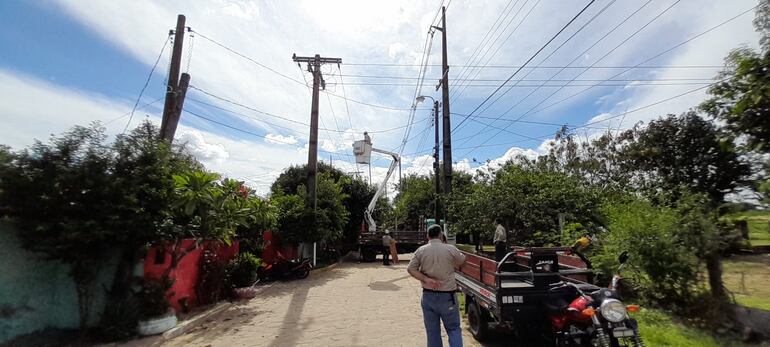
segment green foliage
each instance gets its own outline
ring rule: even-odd
[[[747,135],[747,144],[749,148],[767,152],[770,148],[770,117],[768,111],[770,107],[770,74],[766,73],[770,65],[770,51],[765,47],[762,53],[745,47],[732,50],[725,60],[726,68],[716,77],[722,81],[709,88],[708,92],[712,97],[701,104],[700,108],[725,123],[727,128],[736,135]],[[767,41],[767,36],[762,39]]]
[[[172,210],[174,221],[173,234],[169,235],[169,241],[176,240],[187,237],[194,237],[200,239],[221,241],[229,245],[238,228],[249,226],[254,216],[251,214],[253,205],[250,201],[248,194],[243,194],[241,182],[230,179],[219,180],[219,175],[200,171],[196,171],[173,176],[176,188],[176,198],[172,206]]]
[[[225,296],[225,283],[227,278],[225,269],[227,262],[221,260],[213,244],[209,244],[203,249],[199,263],[199,271],[196,285],[195,287],[198,304],[202,305],[215,303]]]
[[[690,192],[707,194],[715,207],[722,202],[725,194],[734,190],[749,173],[749,166],[740,160],[731,139],[711,122],[705,120],[692,111],[678,116],[670,115],[650,122],[647,127],[634,129],[634,140],[623,150],[628,159],[625,164],[634,168],[634,179],[637,183],[638,188],[653,196],[660,193],[668,193],[677,191],[684,186]]]
[[[601,202],[598,192],[577,178],[545,168],[511,162],[496,172],[493,178],[486,182],[481,182],[468,188],[465,195],[456,194],[450,208],[452,216],[456,216],[455,230],[462,233],[479,234],[485,239],[491,240],[494,229],[493,222],[495,218],[501,218],[506,229],[510,231],[509,240],[518,245],[556,245],[561,244],[558,217],[561,212],[568,221],[580,223],[592,230],[600,225],[599,207]]]
[[[341,171],[322,162],[318,162],[318,198],[319,206],[328,206],[329,210],[322,212],[322,223],[317,231],[312,230],[314,217],[310,211],[304,211],[304,200],[300,210],[300,202],[289,196],[300,196],[305,197],[305,186],[307,179],[307,165],[291,166],[282,173],[271,186],[272,195],[271,199],[281,212],[278,221],[279,233],[283,233],[291,241],[307,241],[313,239],[319,239],[330,236],[326,241],[341,241],[350,247],[355,244],[357,236],[364,218],[364,210],[374,195],[375,189],[360,178],[352,178]],[[343,216],[336,203],[328,204],[323,200],[321,191],[325,189],[326,196],[335,196],[337,189],[329,185],[322,187],[322,175],[339,186],[340,190],[339,200],[348,217]],[[378,207],[375,211],[374,216],[376,220],[382,220],[386,210],[386,201],[383,199],[378,202]],[[341,229],[335,229],[334,224],[344,221]]]
[[[278,234],[285,240],[291,242],[314,242],[323,240],[333,242],[341,238],[349,220],[349,213],[343,204],[347,195],[343,193],[341,183],[334,180],[332,174],[320,172],[317,176],[317,205],[310,207],[304,185],[299,185],[295,194],[285,195],[280,190],[271,198],[280,211],[278,218]],[[346,180],[341,177],[343,184]]]
[[[642,297],[650,302],[665,305],[679,305],[683,307],[693,302],[694,296],[705,289],[700,286],[698,274],[700,264],[698,254],[702,253],[702,243],[699,239],[703,232],[696,230],[704,225],[693,225],[706,222],[704,217],[697,211],[684,208],[678,210],[670,207],[658,206],[637,198],[630,198],[625,202],[615,202],[605,206],[609,232],[600,235],[601,249],[592,261],[605,278],[609,278],[618,266],[616,256],[624,250],[628,251],[630,256],[628,263],[624,270],[624,276],[637,286]]]
[[[418,230],[421,223],[420,219],[433,218],[435,205],[435,182],[433,177],[419,176],[414,174],[402,178],[402,189],[397,195],[394,200],[394,212],[396,217],[407,230]]]
[[[75,283],[79,301],[81,327],[85,326],[89,316],[92,280],[96,277],[107,251],[105,245],[110,243],[121,231],[116,222],[115,206],[122,204],[121,197],[114,195],[116,183],[112,175],[114,160],[109,147],[105,145],[104,129],[95,124],[90,127],[76,127],[59,137],[52,137],[48,144],[37,141],[28,149],[14,155],[9,164],[7,152],[1,180],[2,184],[0,202],[4,213],[10,217],[19,230],[19,238],[25,248],[70,265],[70,274]]]
[[[248,287],[255,283],[257,276],[257,270],[261,264],[261,259],[250,253],[244,252],[239,254],[228,263],[226,269],[227,277],[227,281],[232,288]]]
[[[141,311],[140,317],[143,319],[155,318],[166,314],[170,310],[170,305],[167,299],[169,295],[167,292],[173,284],[173,281],[166,276],[159,278],[145,278],[142,283],[142,288],[139,294],[139,300]]]

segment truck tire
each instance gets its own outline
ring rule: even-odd
[[[473,336],[477,341],[482,342],[489,336],[489,314],[486,309],[482,308],[474,301],[468,304],[467,316],[469,325],[469,329]]]
[[[367,262],[374,262],[376,259],[377,254],[375,250],[367,247],[368,248],[362,248],[361,251],[361,255],[362,261]]]

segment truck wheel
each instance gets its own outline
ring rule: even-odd
[[[376,260],[376,256],[377,254],[373,249],[369,248],[364,248],[360,251],[362,252],[361,256],[363,261],[366,262],[373,262]]]
[[[475,302],[473,302],[468,305],[468,309],[467,314],[469,325],[469,329],[474,337],[477,341],[481,342],[488,337],[489,331],[489,314]]]

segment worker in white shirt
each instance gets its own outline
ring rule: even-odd
[[[383,265],[390,265],[390,258],[391,254],[390,250],[391,244],[392,239],[390,235],[390,231],[386,230],[384,235],[382,238],[383,247],[382,250],[383,261]]]
[[[498,218],[496,218],[495,221],[496,228],[493,241],[495,246],[495,258],[498,262],[502,260],[508,252],[507,247],[507,238],[506,229],[502,225],[502,221]]]

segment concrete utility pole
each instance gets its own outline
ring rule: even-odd
[[[435,223],[440,225],[440,212],[439,205],[441,192],[440,183],[440,175],[439,152],[439,102],[434,100],[434,130],[435,134],[434,151],[434,161],[433,165],[434,167],[435,195],[436,193],[435,202],[435,206],[434,213]]]
[[[317,54],[313,57],[298,57],[295,53],[292,57],[293,61],[298,63],[301,69],[301,63],[307,63],[307,71],[313,73],[313,84],[309,143],[308,166],[307,191],[315,209],[317,205],[317,190],[316,185],[318,141],[318,122],[319,88],[325,89],[325,83],[321,71],[321,65],[330,63],[340,65],[342,62],[341,58],[324,58]]]
[[[172,143],[179,119],[190,76],[186,74],[182,75],[184,80],[180,81],[181,60],[183,45],[186,17],[180,14],[177,19],[176,27],[174,33],[174,42],[168,77],[164,108],[160,130],[160,137]],[[184,90],[180,87],[183,86]]]
[[[452,189],[451,185],[452,179],[452,165],[451,140],[450,108],[449,103],[448,68],[447,49],[446,24],[445,11],[445,7],[442,7],[442,27],[433,26],[431,27],[442,32],[442,79],[436,87],[436,91],[440,87],[442,88],[443,120],[443,148],[445,192],[450,193]]]

